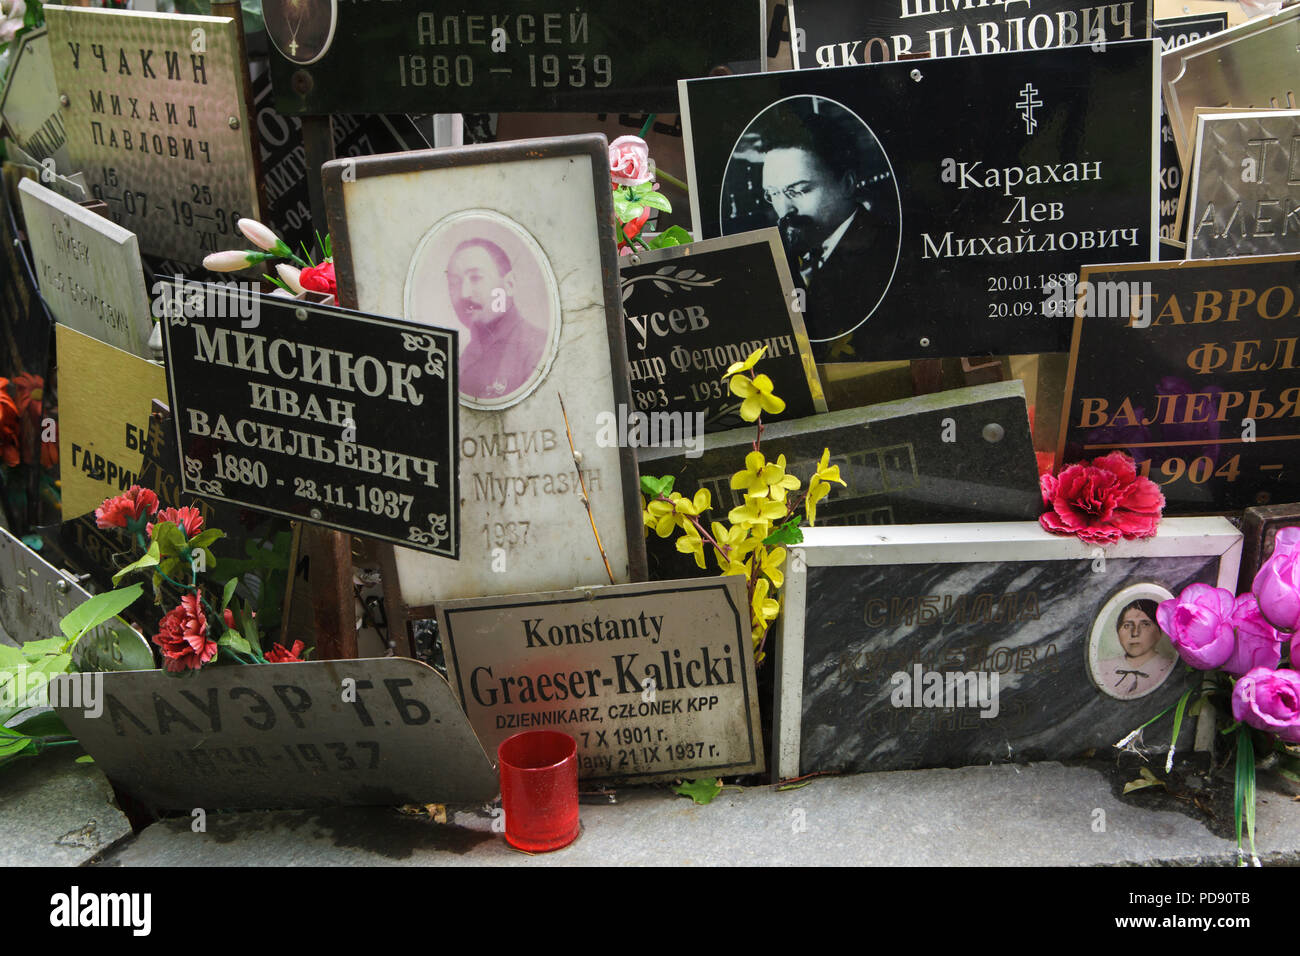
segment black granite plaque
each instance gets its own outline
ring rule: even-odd
[[[296,251],[304,242],[309,249],[316,245],[315,231],[326,234],[327,223],[312,223],[307,181],[308,168],[302,138],[300,117],[284,117],[273,107],[270,74],[263,60],[253,78],[254,106],[259,140],[262,177],[265,183],[269,208],[265,222]],[[334,155],[340,157],[372,155],[426,148],[430,145],[409,117],[402,115],[367,114],[363,115],[338,114],[332,117]]]
[[[1079,300],[1063,414],[1058,461],[1066,463],[1119,450],[1132,456],[1166,496],[1165,515],[1223,512],[1300,498],[1300,434],[1295,415],[1300,393],[1296,340],[1283,323],[1295,321],[1300,305],[1300,255],[1186,262],[1085,267],[1082,274],[1087,291]]]
[[[794,289],[776,229],[769,230],[638,253],[620,259],[620,283],[635,411],[651,416],[665,411],[690,418],[692,436],[744,425],[739,413],[741,403],[721,377],[732,363],[744,361],[751,352],[766,346],[760,370],[778,384],[774,392],[787,403],[781,418],[799,418],[827,410],[801,315],[802,294]],[[703,432],[692,426],[703,423]]]
[[[182,490],[401,544],[407,547],[457,559],[459,551],[456,331],[241,291],[237,286],[189,283],[167,303],[163,327],[167,354],[168,387],[182,458]]]
[[[1272,556],[1277,532],[1284,527],[1300,526],[1300,502],[1246,508],[1243,514],[1242,527],[1244,537],[1243,552],[1237,594],[1251,589],[1255,576],[1262,565]]]
[[[780,643],[775,761],[781,778],[818,771],[861,771],[1066,758],[1113,745],[1175,702],[1200,676],[1183,665],[1153,619],[1156,604],[1195,582],[1230,587],[1236,579],[1241,537],[1224,519],[1166,520],[1156,538],[1102,549],[1068,538],[1053,538],[1033,523],[990,524],[964,531],[948,524],[889,529],[819,528],[792,554]],[[1144,731],[1143,748],[1167,747],[1173,725],[1168,713]],[[1119,640],[1120,628],[1131,618],[1150,633],[1144,644],[1127,649]],[[1183,722],[1188,746],[1195,721]]]
[[[765,426],[760,449],[770,462],[784,454],[787,471],[799,478],[804,489],[826,448],[831,452],[830,464],[838,464],[846,486],[833,485],[830,494],[817,505],[818,525],[875,525],[946,521],[998,521],[1035,518],[1043,511],[1023,389],[1019,380],[969,387]],[[691,458],[678,449],[643,449],[638,457],[641,475],[675,475],[674,489],[689,497],[700,487],[708,488],[713,505],[708,518],[722,520],[731,508],[744,504],[742,492],[730,488],[731,475],[742,469],[755,437],[753,425],[706,437],[702,456]],[[671,542],[651,535],[647,540],[654,577],[683,576],[700,573],[692,558],[677,552]]]
[[[1163,105],[1162,95],[1160,117],[1160,153],[1159,198],[1160,233],[1162,239],[1176,238],[1174,229],[1178,216],[1178,206],[1180,201],[1182,174],[1174,133]],[[1223,12],[1188,16],[1159,20],[1153,23],[1153,36],[1159,40],[1162,54],[1227,28],[1227,13]]]
[[[669,4],[647,4],[632,10],[608,0],[567,0],[540,7],[526,0],[504,0],[487,10],[463,0],[389,0],[380,11],[365,4],[268,0],[264,4],[277,107],[284,114],[483,111],[676,111],[675,82],[681,78],[757,67],[765,24],[762,0],[702,0],[686,10]]]
[[[1082,262],[1150,260],[1156,251],[1156,43],[1139,40],[1063,49],[684,81],[682,98],[696,233],[704,238],[778,224],[796,281],[807,288],[805,323],[819,360],[856,361],[1066,350],[1070,325],[1043,308],[1054,277],[1076,273]]]
[[[1151,14],[1151,0],[1104,4],[1087,0],[1039,0],[1015,10],[1008,4],[954,0],[871,0],[851,3],[840,0],[791,0],[795,27],[803,42],[795,44],[796,68],[841,66],[920,57],[943,57],[1034,50],[1118,40],[1147,38]]]

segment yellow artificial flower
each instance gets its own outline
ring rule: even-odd
[[[741,574],[748,578],[750,572],[744,558],[758,546],[759,540],[750,536],[748,527],[740,525],[727,528],[715,520],[712,524],[713,537],[718,546],[715,551],[719,567],[724,575],[733,574]],[[725,555],[720,548],[727,548]]]
[[[706,488],[701,488],[696,491],[694,498],[688,501],[683,499],[678,508],[679,513],[684,513],[698,516],[703,512],[711,508],[711,494]]]
[[[784,501],[775,501],[769,498],[751,495],[746,495],[744,505],[734,508],[729,512],[728,519],[734,525],[766,525],[775,520],[787,516],[787,509]]]
[[[829,466],[829,449],[825,448],[813,477],[823,481],[835,481],[846,487],[846,482],[841,478],[838,465]]]
[[[741,418],[749,422],[756,421],[762,412],[776,414],[785,410],[785,401],[773,394],[773,383],[767,375],[759,374],[752,379],[739,375],[732,377],[729,383],[730,392],[743,399],[740,411]]]
[[[743,371],[749,371],[755,366],[766,350],[766,345],[761,348],[751,353],[744,362],[733,363],[727,370],[722,377],[723,379]]]
[[[782,567],[786,557],[786,552],[784,548],[779,546],[769,551],[763,553],[758,556],[762,573],[770,579],[774,587],[781,587],[784,579]]]
[[[788,491],[797,490],[801,484],[798,478],[785,472],[786,459],[784,455],[780,455],[776,463],[769,464],[761,471],[761,478],[768,486],[767,495],[773,499],[783,501]]]
[[[734,474],[731,478],[730,487],[736,490],[744,490],[746,495],[766,496],[768,492],[768,485],[763,479],[763,471],[767,464],[764,456],[758,451],[751,451],[745,457],[745,469]]]
[[[678,522],[673,502],[657,499],[649,502],[644,517],[646,527],[654,530],[659,537],[666,538],[671,535]]]
[[[818,480],[814,477],[810,481],[808,493],[804,502],[804,509],[810,526],[815,526],[816,508],[819,501],[829,493],[830,487],[828,483]]]
[[[815,526],[816,507],[819,501],[826,497],[830,490],[830,482],[837,482],[842,485],[846,486],[846,482],[839,476],[839,465],[829,466],[829,450],[827,447],[824,452],[817,469],[810,480],[808,493],[805,502],[805,512],[808,518],[810,526]]]
[[[768,597],[769,584],[766,578],[760,577],[755,584],[752,602],[753,622],[754,627],[766,629],[767,624],[776,618],[780,609],[779,601]]]
[[[696,526],[688,521],[684,521],[683,526],[684,534],[677,539],[676,547],[679,552],[693,555],[698,566],[702,570],[706,569],[706,565],[703,550],[703,541]]]

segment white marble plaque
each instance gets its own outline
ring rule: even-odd
[[[645,573],[638,493],[631,449],[598,445],[599,413],[630,402],[621,314],[618,303],[605,139],[600,136],[581,136],[333,161],[323,169],[342,305],[460,331],[460,439],[461,557],[459,562],[398,548],[395,560],[402,602],[411,607],[447,599],[562,589],[610,582],[585,506],[560,404],[563,399],[596,524],[614,583],[625,583]]]
[[[27,179],[18,184],[37,278],[43,296],[57,321],[103,342],[147,359],[152,357],[147,344],[153,326],[136,234]]]

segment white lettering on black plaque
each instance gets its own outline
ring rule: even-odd
[[[220,285],[187,284],[155,287],[168,314],[164,321],[170,395],[178,436],[184,490],[454,558],[458,557],[456,332],[243,292]]]

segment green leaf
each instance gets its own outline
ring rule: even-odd
[[[763,540],[763,544],[768,546],[777,545],[789,545],[801,543],[804,539],[799,524],[800,518],[796,515],[777,528]]]
[[[671,493],[676,476],[665,476],[661,478],[650,476],[641,476],[641,489],[650,498],[656,498],[662,495],[666,497]]]
[[[184,533],[174,522],[168,521],[154,523],[152,534],[152,542],[158,546],[161,558],[173,557],[182,554],[186,546],[186,539]]]
[[[251,648],[248,642],[241,636],[233,630],[227,630],[217,642],[219,647],[226,647],[244,654],[251,654]]]
[[[25,735],[11,736],[5,734],[0,736],[0,760],[17,756],[30,748],[35,749],[36,743],[34,739]]]
[[[62,652],[66,641],[61,638],[55,637],[41,640],[27,642],[22,645],[21,652],[27,662],[35,662],[48,655],[56,655]]]
[[[653,250],[673,246],[692,244],[694,240],[690,233],[679,226],[673,225],[668,229],[648,239],[647,243]]]
[[[718,779],[701,779],[677,784],[672,789],[677,794],[690,797],[696,804],[707,805],[722,791],[722,785]]]
[[[630,222],[638,218],[641,214],[643,210],[643,204],[621,200],[616,198],[614,202],[615,213],[620,222],[625,223]]]
[[[117,572],[113,577],[112,582],[116,585],[122,577],[137,570],[159,565],[161,558],[159,543],[155,541],[150,544],[146,554]]]
[[[1178,701],[1174,715],[1172,736],[1167,758],[1165,770],[1166,774],[1171,773],[1178,738],[1181,728],[1187,703],[1194,688],[1188,688]]]
[[[74,609],[60,621],[60,627],[66,637],[70,640],[80,637],[86,632],[116,616],[132,604],[143,592],[143,586],[138,583],[128,587],[95,595]]]
[[[75,763],[82,764],[92,764],[95,762],[93,756],[87,754],[79,756],[75,759]]]
[[[189,546],[191,550],[196,550],[200,548],[207,549],[217,541],[225,537],[224,531],[216,528],[210,528],[201,532],[189,541]]]
[[[228,607],[240,580],[236,577],[232,577],[226,584],[223,590],[223,595],[220,610],[224,611]]]
[[[639,198],[642,205],[668,212],[672,212],[672,207],[670,202],[662,193],[656,192],[651,192]]]
[[[255,647],[261,652],[261,647],[260,636],[255,622],[251,613],[245,613],[241,619],[241,629],[246,640],[250,648]]]
[[[31,737],[72,737],[70,733],[56,711],[51,710],[28,718],[16,724],[10,729]]]
[[[1244,818],[1252,856],[1257,856],[1254,834],[1255,826],[1255,795],[1256,781],[1254,749],[1249,727],[1242,725],[1237,736],[1237,757],[1235,769],[1234,804],[1234,816],[1238,853],[1242,854],[1242,826]]]
[[[14,667],[24,665],[27,659],[21,648],[11,646],[4,644],[0,644],[0,668]]]

